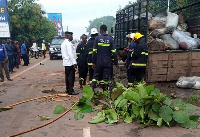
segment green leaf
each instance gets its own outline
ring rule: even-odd
[[[198,122],[198,121],[200,117],[199,115],[191,115],[189,118],[189,119],[195,121],[193,122]]]
[[[197,122],[191,121],[193,120],[189,120],[184,123],[178,125],[180,125],[180,126],[185,128],[192,129],[198,128],[197,127]]]
[[[157,122],[157,126],[160,127],[162,126],[163,120],[162,118],[159,118]]]
[[[172,99],[172,102],[170,106],[173,108],[178,107],[176,108],[183,109],[185,108],[185,102],[184,104],[183,100],[179,99]]]
[[[161,106],[161,104],[157,102],[155,102],[152,106],[153,111],[154,111],[158,113]]]
[[[156,113],[151,110],[150,110],[148,114],[148,117],[153,120],[156,121],[158,121],[159,117],[160,118],[157,113]]]
[[[86,105],[79,111],[82,113],[88,113],[92,112],[92,106],[90,105]]]
[[[120,87],[113,89],[111,96],[113,102],[116,98],[117,98],[125,91],[123,87],[120,86]]]
[[[79,113],[76,113],[75,112],[74,117],[76,120],[80,120],[84,118],[84,115]]]
[[[114,103],[115,107],[116,108],[119,103],[123,98],[124,100],[124,95],[122,93],[115,101]]]
[[[139,84],[136,88],[139,92],[140,98],[143,98],[148,97],[148,94],[143,84]]]
[[[134,102],[140,103],[141,101],[140,95],[136,92],[130,89],[127,90],[126,99],[136,101]]]
[[[167,99],[163,101],[164,104],[170,106],[172,104],[172,100],[171,99]]]
[[[176,122],[180,123],[184,123],[189,120],[189,116],[190,116],[188,112],[187,111],[179,110],[178,111],[174,111],[173,118]]]
[[[93,117],[91,121],[89,123],[91,124],[95,124],[100,123],[104,121],[105,121],[106,118],[105,115],[104,111],[100,112],[96,115],[98,116]]]
[[[105,110],[106,117],[108,121],[108,124],[110,124],[114,123],[118,121],[117,113],[112,109],[108,109],[110,110]]]
[[[150,86],[146,86],[145,89],[148,94],[149,96],[151,92],[155,87],[154,85],[148,85]]]
[[[128,99],[127,101],[127,99],[122,99],[117,106],[118,107],[122,107],[126,104],[127,104]]]
[[[85,85],[83,88],[83,98],[84,96],[87,100],[88,98],[90,101],[93,96],[94,92],[92,88],[93,87],[88,86],[90,85]]]
[[[156,96],[156,95],[160,94],[160,90],[157,88],[156,88],[152,90],[150,95],[152,96]]]
[[[173,114],[173,110],[168,106],[165,105],[161,107],[159,111],[159,116],[166,122],[170,122],[172,119]]]
[[[144,119],[144,109],[143,106],[140,110],[140,115],[143,121]]]
[[[124,122],[128,123],[132,123],[132,118],[128,115],[127,114],[124,120]]]
[[[65,107],[61,105],[57,105],[54,110],[53,113],[54,114],[61,114],[62,111],[66,109]]]
[[[185,106],[185,110],[189,112],[192,112],[196,110],[197,108],[197,106],[190,104],[186,104]]]
[[[132,113],[135,114],[136,117],[139,117],[140,115],[140,111],[141,107],[135,106],[137,105],[132,104]]]

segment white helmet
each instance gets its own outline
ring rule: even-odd
[[[91,31],[91,35],[94,34],[98,34],[98,32],[96,28],[92,28]]]
[[[131,33],[130,36],[131,39],[134,39],[135,33]]]

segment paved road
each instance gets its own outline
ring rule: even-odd
[[[25,134],[21,135],[23,137],[86,137],[200,137],[200,126],[198,126],[198,129],[190,130],[178,127],[169,128],[165,127],[162,128],[150,127],[143,129],[139,129],[140,125],[135,122],[127,124],[121,121],[117,124],[109,125],[103,123],[91,125],[87,122],[97,113],[85,114],[84,119],[78,121],[74,119],[74,111],[71,111],[63,117],[57,121],[47,126]],[[37,60],[35,59],[31,59],[31,63],[28,67],[20,66],[20,69],[15,73],[11,74],[14,80],[15,81],[9,82],[1,83],[0,88],[0,100],[3,103],[0,103],[0,107],[4,107],[11,104],[21,101],[26,100],[31,98],[43,96],[48,94],[41,92],[44,90],[50,90],[54,89],[58,93],[63,92],[65,88],[64,79],[64,68],[62,65],[62,60],[45,60],[41,58]],[[42,99],[44,100],[34,101],[20,105],[19,105],[8,111],[0,112],[0,137],[5,137],[37,126],[42,124],[47,121],[41,121],[38,115],[45,115],[54,118],[58,115],[53,114],[54,107],[60,104],[69,108],[75,100],[71,100],[67,102],[54,102]],[[75,90],[80,93],[79,97],[81,97],[81,91],[78,85],[78,79],[76,76]]]

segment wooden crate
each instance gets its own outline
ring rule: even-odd
[[[155,52],[153,52],[149,53],[147,65],[146,76],[146,81],[149,82],[168,81],[176,81],[181,76],[200,76],[200,50],[187,51],[181,50],[177,50],[175,51]]]

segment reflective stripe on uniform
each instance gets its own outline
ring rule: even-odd
[[[98,43],[98,46],[110,46],[110,43]]]
[[[94,50],[92,51],[97,53],[97,49],[92,49]]]
[[[113,54],[114,53],[116,52],[116,49],[112,49],[114,50],[111,50]]]
[[[89,54],[92,54],[93,52],[94,51],[90,51]]]
[[[88,63],[89,66],[93,65],[93,63]]]
[[[132,63],[132,66],[146,66],[146,64],[138,63]]]
[[[92,79],[92,82],[97,82],[97,79]]]
[[[109,82],[108,81],[104,81],[104,84],[108,84]]]
[[[149,54],[147,52],[143,52],[140,54],[147,55]]]
[[[76,53],[76,55],[80,55],[80,53]]]

